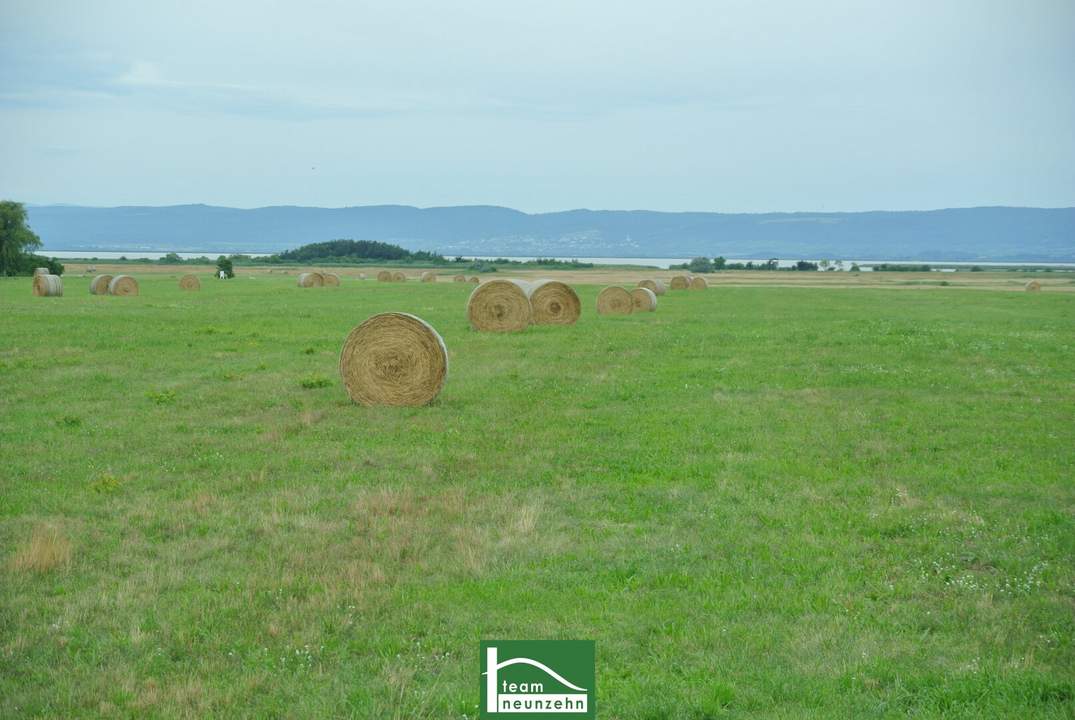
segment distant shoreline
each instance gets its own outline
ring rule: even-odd
[[[852,263],[863,267],[885,264],[910,264],[960,268],[976,266],[995,269],[1012,268],[1050,268],[1075,270],[1075,262],[1009,261],[991,261],[898,259],[859,259],[829,258],[842,261],[846,270]],[[469,260],[494,260],[499,258],[522,262],[532,261],[542,257],[568,262],[572,260],[604,266],[625,265],[666,268],[670,265],[689,262],[691,258],[647,257],[570,257],[489,255],[462,255]],[[39,254],[64,260],[104,261],[126,259],[130,261],[148,260],[155,261],[166,255],[166,251],[113,251],[55,250],[41,249]],[[188,260],[206,257],[212,260],[221,255],[245,255],[253,258],[266,257],[274,253],[256,253],[225,251],[202,251],[198,252],[176,252],[182,259]],[[778,265],[785,268],[801,260],[820,262],[824,258],[778,258]],[[764,263],[769,258],[749,258],[727,257],[728,262],[743,263],[747,262]],[[286,263],[297,265],[331,265],[335,263]],[[354,265],[371,264],[387,264],[382,261],[372,260],[368,263],[353,263]]]

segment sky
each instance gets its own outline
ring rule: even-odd
[[[487,204],[538,212],[578,208],[739,212],[896,210],[991,205],[1062,207],[1075,205],[1075,12],[1072,0],[781,2],[693,0],[582,2],[578,0],[415,2],[148,2],[0,0],[0,197],[36,204],[155,205],[198,203],[229,206],[406,204],[424,206]]]

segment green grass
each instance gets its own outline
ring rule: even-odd
[[[603,718],[832,717],[1071,717],[1075,694],[1075,294],[955,291],[722,288],[663,296],[656,314],[600,319],[593,310],[597,287],[581,286],[585,315],[576,327],[537,327],[509,336],[470,332],[463,309],[470,285],[346,281],[339,289],[298,289],[293,279],[241,278],[183,294],[172,277],[143,278],[140,298],[91,297],[87,279],[66,278],[64,298],[32,298],[28,279],[0,280],[0,717],[231,717],[475,718],[479,639],[596,639],[599,716]],[[421,409],[364,409],[348,402],[335,368],[346,332],[373,312],[415,312],[441,331],[451,354],[450,376],[437,404]]]

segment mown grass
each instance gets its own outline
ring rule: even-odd
[[[470,285],[346,281],[342,288],[298,289],[288,277],[205,281],[200,292],[183,294],[172,277],[145,277],[140,298],[90,297],[86,279],[66,278],[64,298],[32,298],[27,279],[0,281],[0,716],[474,718],[478,694],[478,640],[485,638],[576,638],[597,640],[599,715],[608,718],[817,717],[1070,717],[1075,699],[1075,530],[1075,294],[720,287],[664,296],[656,314],[601,319],[592,311],[598,287],[581,286],[585,316],[575,328],[539,327],[511,336],[473,334],[462,311]],[[375,311],[414,311],[440,330],[451,353],[450,377],[437,405],[419,409],[365,409],[349,404],[336,375],[337,352],[349,329]]]

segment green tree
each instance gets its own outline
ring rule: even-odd
[[[176,252],[170,252],[160,258],[159,262],[162,264],[178,264],[182,263],[182,259]]]
[[[719,256],[713,259],[713,268],[717,271],[725,269],[727,261],[723,256]]]
[[[0,275],[11,275],[23,272],[26,265],[26,255],[42,245],[38,236],[30,230],[24,206],[20,203],[12,201],[0,201]]]
[[[231,260],[224,256],[219,256],[216,263],[217,270],[225,273],[227,278],[233,278],[234,276],[233,264]]]
[[[713,272],[714,267],[712,262],[709,258],[701,257],[695,257],[688,263],[688,268],[691,272],[698,273],[708,273]]]

